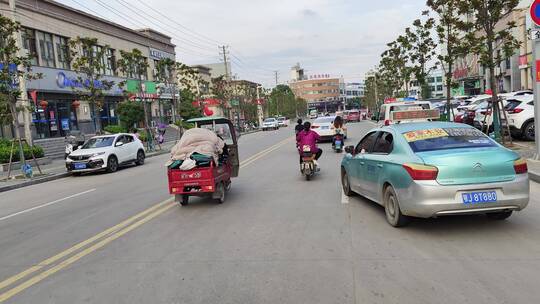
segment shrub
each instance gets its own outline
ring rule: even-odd
[[[195,124],[193,123],[189,123],[185,121],[176,121],[175,124],[176,125],[179,127],[183,127],[186,130],[190,129],[195,127]]]
[[[117,109],[120,119],[121,124],[127,131],[131,131],[135,125],[144,120],[144,109],[142,104],[136,102],[124,101],[119,104]]]
[[[106,132],[114,134],[119,133],[124,133],[127,131],[125,127],[124,126],[116,125],[109,125],[104,128],[104,129]]]
[[[146,142],[147,140],[147,134],[146,130],[142,129],[138,129],[140,130],[137,130],[137,134],[140,141],[141,140],[142,142]]]
[[[23,152],[26,160],[32,160],[32,150],[36,158],[40,158],[44,156],[44,151],[42,147],[35,145],[31,148],[28,144],[23,144]],[[0,163],[9,163],[10,156],[11,150],[11,142],[9,141],[2,141],[0,144]],[[20,160],[19,153],[19,147],[17,144],[14,146],[12,162],[16,162]]]

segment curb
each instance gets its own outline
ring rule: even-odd
[[[540,183],[540,174],[529,171],[528,173],[529,179],[535,182]]]
[[[0,193],[25,187],[39,184],[59,179],[71,176],[71,173],[67,172],[61,172],[63,173],[58,173],[48,176],[12,185],[0,187]],[[146,158],[150,158],[170,153],[170,150],[162,150],[160,151],[151,153],[146,156]]]

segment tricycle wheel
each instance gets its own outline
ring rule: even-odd
[[[214,194],[214,199],[216,203],[221,204],[225,202],[226,190],[224,184],[225,183],[219,183],[216,187],[216,191]]]
[[[177,194],[176,197],[176,201],[180,203],[183,206],[185,206],[189,204],[189,195],[183,195]]]
[[[225,190],[228,191],[231,189],[232,182],[230,180],[226,182],[225,185]]]

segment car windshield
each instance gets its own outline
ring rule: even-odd
[[[314,121],[314,124],[318,124],[331,123],[334,121],[334,117],[322,117],[324,118],[319,118]]]
[[[275,122],[276,120],[272,118],[268,118],[270,119],[265,119],[264,122],[267,123],[271,122]]]
[[[493,147],[497,146],[494,142],[480,131],[473,128],[434,128],[432,129],[416,130],[403,133],[403,135],[411,148],[415,153],[422,152],[441,150],[468,148],[474,148]]]
[[[232,136],[231,130],[228,124],[226,123],[215,123],[215,129],[213,124],[208,124],[200,125],[201,128],[204,128],[213,131],[220,137],[225,141],[225,143],[229,145],[234,143]]]
[[[284,121],[285,119],[285,117],[280,117],[276,120],[280,121]]]
[[[115,137],[113,136],[109,136],[107,137],[95,137],[90,139],[83,145],[82,149],[87,149],[100,148],[105,147],[112,146]]]

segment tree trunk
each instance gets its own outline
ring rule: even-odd
[[[15,136],[19,146],[19,155],[21,166],[21,171],[23,170],[23,166],[26,164],[23,147],[22,145],[20,131],[19,126],[15,101],[14,102],[10,102],[10,108],[12,116],[13,121],[12,123],[14,127]],[[10,151],[11,154],[14,151]]]
[[[100,134],[101,130],[101,124],[100,109],[99,111],[96,103],[94,103],[93,106],[93,110],[92,112],[94,125],[96,134]]]

